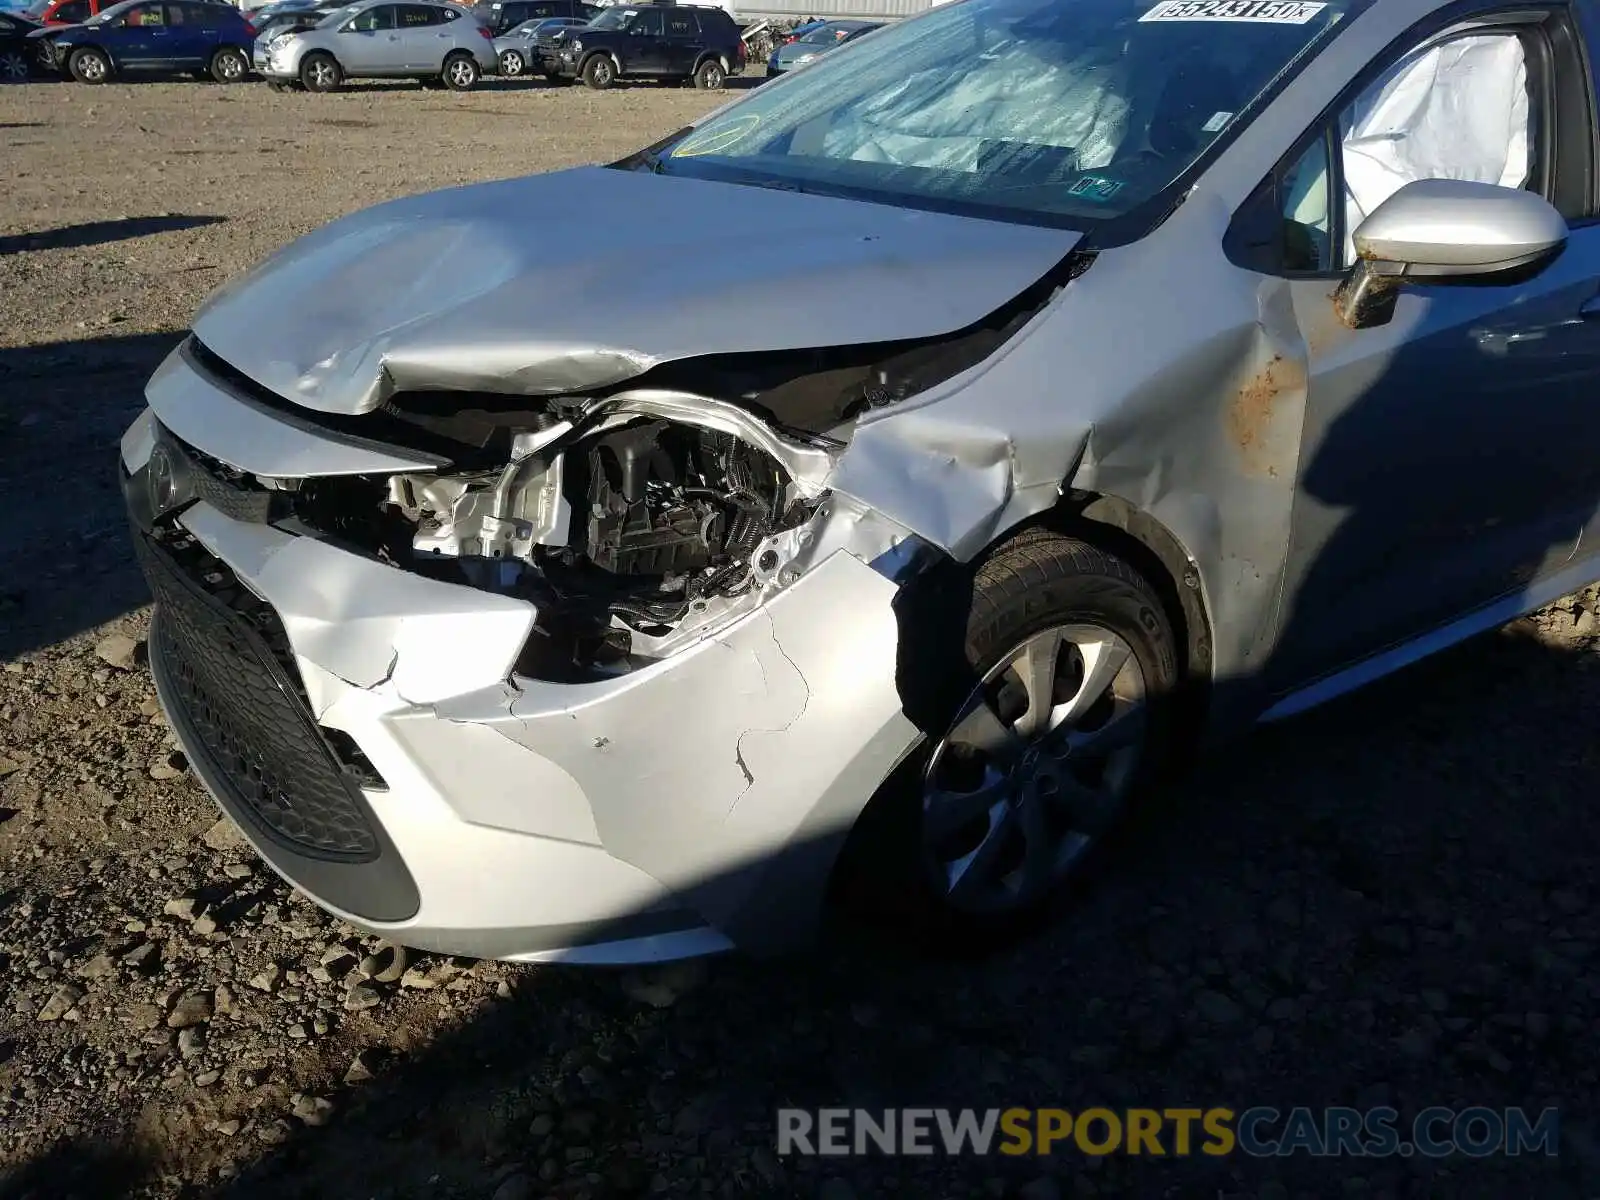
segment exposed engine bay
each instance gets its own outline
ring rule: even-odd
[[[665,656],[762,601],[800,544],[781,536],[810,522],[826,492],[821,484],[831,461],[826,439],[782,436],[747,412],[700,397],[657,391],[558,409],[545,414],[521,414],[503,465],[361,477],[256,482],[188,450],[186,455],[204,482],[199,493],[238,516],[297,527],[415,572],[530,600],[539,614],[519,671],[534,677],[568,681],[613,674]]]

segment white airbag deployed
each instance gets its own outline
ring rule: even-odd
[[[1527,185],[1532,167],[1530,113],[1524,52],[1520,39],[1507,33],[1462,37],[1419,50],[1405,57],[1349,108],[1341,121],[1347,215],[1347,253],[1354,257],[1351,235],[1362,220],[1402,186],[1421,179],[1452,178],[1519,188]]]

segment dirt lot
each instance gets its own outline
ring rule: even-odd
[[[0,1195],[543,1196],[1024,1196],[1599,1196],[1596,920],[1600,746],[1584,714],[1600,706],[1592,594],[1240,748],[1202,769],[1169,822],[1048,934],[983,962],[938,964],[840,945],[804,961],[615,973],[441,961],[368,943],[286,891],[229,833],[169,742],[141,663],[147,594],[132,567],[112,474],[116,440],[153,368],[207,292],[292,237],[355,207],[411,191],[606,159],[667,133],[708,106],[703,93],[640,87],[603,94],[500,83],[464,97],[375,84],[325,98],[185,83],[0,89],[0,943]],[[1562,1154],[1539,1159],[1146,1159],[779,1161],[770,1148],[779,1104],[1155,1106],[1352,1105],[1561,1106]]]

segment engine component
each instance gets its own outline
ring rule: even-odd
[[[667,576],[711,570],[711,575],[685,581],[684,598],[724,588],[748,575],[748,556],[779,520],[784,498],[784,479],[774,462],[725,433],[675,426],[665,421],[648,421],[602,436],[591,445],[588,456],[588,522],[585,551],[592,565],[618,576]]]
[[[571,513],[562,491],[562,455],[541,456],[540,449],[566,430],[566,425],[515,435],[510,463],[501,470],[448,476],[407,474],[390,477],[387,499],[418,526],[412,545],[418,554],[467,558],[530,560],[534,545],[566,545]]]

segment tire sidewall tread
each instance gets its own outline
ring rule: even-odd
[[[1140,819],[1144,803],[1161,780],[1177,736],[1171,702],[1181,685],[1181,660],[1173,626],[1157,590],[1126,562],[1088,543],[1036,527],[1018,534],[978,562],[971,576],[971,602],[967,612],[961,657],[975,679],[987,673],[1006,654],[1043,628],[1078,622],[1107,626],[1128,642],[1143,671],[1148,709],[1146,750],[1118,827],[1096,842],[1083,862],[1034,906],[997,916],[978,916],[950,908],[928,877],[922,861],[922,779],[933,750],[971,692],[965,687],[939,699],[940,728],[893,774],[862,819],[863,844],[840,867],[857,876],[864,870],[875,878],[840,881],[867,903],[869,923],[889,922],[897,938],[909,937],[911,950],[942,954],[991,953],[1030,931],[1059,907],[1063,896],[1091,885],[1107,854]]]

